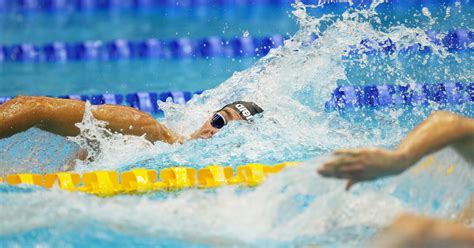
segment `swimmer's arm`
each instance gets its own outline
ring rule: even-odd
[[[155,120],[152,116],[148,114],[130,107],[115,105],[101,105],[92,111],[95,118],[108,122],[107,128],[113,132],[137,136],[145,135],[146,139],[153,142],[157,141],[161,141],[169,143],[183,143],[184,139],[182,136],[174,132],[164,125]]]
[[[465,204],[464,208],[460,211],[455,221],[455,222],[460,223],[467,225],[471,222],[473,222],[474,220],[474,193],[472,193],[469,198]]]
[[[452,145],[456,150],[458,152],[468,160],[472,160],[474,145],[474,120],[470,119],[448,112],[436,112],[430,116],[408,134],[395,151],[396,155],[400,157],[403,162],[399,164],[405,169],[416,163],[418,161],[424,156],[437,151],[447,146]]]
[[[474,139],[474,120],[462,117],[458,115],[446,112],[436,112],[426,119],[411,132],[407,136],[395,151],[371,147],[369,148],[363,148],[339,150],[335,152],[336,157],[327,161],[318,169],[318,173],[326,177],[344,178],[349,179],[345,189],[349,189],[354,184],[358,182],[372,180],[382,177],[399,174],[414,164],[424,156],[439,150],[446,146],[451,145],[464,157],[471,162],[473,161]]]
[[[77,160],[84,161],[86,160],[88,155],[87,151],[80,148],[80,149],[73,153],[72,153],[70,157],[66,159],[65,164],[60,170],[61,171],[72,171],[75,169]]]
[[[455,224],[442,220],[435,219],[407,214],[403,214],[393,223],[379,234],[376,238],[372,247],[457,247],[474,247],[474,231],[467,227],[459,224]]]
[[[81,122],[85,111],[85,103],[81,101],[68,99],[59,99],[47,97],[20,96],[0,105],[0,138],[6,138],[34,127],[65,137],[70,136],[77,136],[80,132],[79,128],[74,124]],[[157,122],[152,116],[148,114],[130,107],[115,105],[102,105],[95,107],[92,111],[93,115],[96,119],[108,122],[106,128],[113,132],[130,135],[141,136],[145,135],[145,138],[150,141],[160,141],[171,143],[182,142],[183,138],[165,126]]]

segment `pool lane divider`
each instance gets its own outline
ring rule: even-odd
[[[190,100],[194,94],[201,94],[202,91],[193,92],[185,91],[169,91],[160,93],[152,92],[142,92],[132,93],[124,95],[120,94],[114,94],[108,93],[89,96],[90,95],[79,95],[75,94],[58,96],[58,98],[79,100],[84,101],[89,101],[92,105],[110,104],[123,105],[132,107],[151,114],[162,114],[163,112],[158,105],[158,101],[166,102],[169,98],[173,103],[180,104],[184,104]],[[12,99],[14,97],[0,97],[0,104]]]
[[[202,58],[219,57],[260,57],[265,55],[272,49],[283,45],[284,40],[288,37],[280,35],[272,35],[263,37],[237,37],[229,39],[221,37],[213,36],[200,39],[180,38],[172,40],[167,40],[149,39],[136,41],[121,39],[110,41],[86,41],[73,43],[57,42],[48,43],[43,45],[36,45],[31,43],[27,43],[8,45],[0,45],[0,62],[54,62],[77,61],[88,61],[93,60],[110,61],[127,59],[164,58],[194,58],[198,57]]]
[[[396,85],[387,85],[389,84],[378,85],[358,86],[350,85],[338,86],[333,92],[329,101],[325,102],[325,108],[326,112],[330,112],[338,110],[361,108],[400,108],[408,106],[424,105],[428,105],[432,103],[443,104],[462,104],[474,102],[474,83],[466,84],[457,82],[455,83],[436,83]],[[202,90],[194,93],[186,91],[171,91],[162,93],[150,92],[144,92],[132,93],[124,95],[120,94],[99,94],[90,96],[86,95],[62,95],[57,98],[72,99],[86,101],[90,101],[92,105],[109,104],[115,104],[129,106],[151,114],[162,114],[163,112],[158,105],[158,101],[166,102],[169,98],[173,103],[180,104],[184,104],[190,100],[194,94],[201,94]],[[0,104],[12,99],[12,97],[0,97]]]
[[[361,86],[347,85],[337,87],[331,95],[330,100],[325,103],[325,108],[326,112],[330,112],[339,110],[359,108],[400,108],[410,106],[416,106],[421,105],[426,106],[433,103],[438,104],[462,104],[474,102],[474,83],[465,84],[457,82],[458,83],[413,84],[399,85],[375,85]]]
[[[79,11],[106,10],[146,9],[160,7],[189,8],[208,6],[212,7],[223,6],[242,6],[251,7],[257,5],[281,5],[288,6],[294,2],[293,0],[71,0],[67,1],[63,0],[0,0],[0,11]],[[323,4],[326,10],[340,9],[342,7],[346,8],[350,6],[347,0],[321,0],[317,1],[311,0],[301,0],[306,4],[314,4],[316,3]],[[354,6],[367,5],[367,0],[352,0]],[[441,0],[430,0],[436,2]]]
[[[282,5],[288,5],[294,2],[291,0],[71,0],[67,1],[63,0],[0,0],[0,10],[15,11],[83,11],[100,10],[135,9],[161,7],[170,7],[185,8],[205,6],[223,6],[241,5],[250,7],[255,4]],[[305,0],[309,3],[311,1]]]
[[[237,37],[229,39],[221,37],[213,36],[200,39],[181,38],[167,41],[155,39],[150,39],[138,41],[120,39],[111,41],[86,41],[74,43],[54,42],[42,45],[27,43],[8,45],[0,45],[0,62],[56,62],[79,61],[110,61],[132,59],[171,58],[177,59],[223,57],[231,58],[240,57],[261,57],[266,55],[270,50],[284,45],[284,40],[289,37],[281,35],[272,35],[264,37]],[[398,50],[401,54],[426,53],[432,52],[431,48],[417,43],[401,48],[390,39],[378,41],[363,39],[358,46],[348,47],[347,57],[356,57],[362,54],[391,54]],[[444,47],[450,52],[473,51],[474,32],[466,29],[460,29],[444,33],[433,31],[427,31],[426,34],[432,43]],[[319,37],[312,35],[309,44]]]
[[[119,175],[118,171],[95,171],[83,173],[82,175],[72,172],[64,172],[52,173],[43,175],[39,174],[14,174],[6,176],[5,183],[12,185],[33,185],[49,189],[56,187],[60,189],[75,192],[81,192],[101,196],[112,196],[120,194],[125,194],[148,193],[158,191],[173,191],[192,188],[198,188],[202,189],[222,187],[228,185],[238,185],[250,187],[254,187],[264,182],[269,175],[278,173],[287,167],[296,166],[302,164],[299,162],[286,162],[275,165],[255,164],[249,164],[238,166],[235,174],[232,167],[228,166],[212,165],[198,169],[178,166],[160,169],[160,171],[138,168],[123,172]],[[4,180],[0,176],[0,184]],[[160,180],[158,182],[158,172]]]
[[[432,52],[432,47],[424,46],[419,43],[415,43],[405,47],[400,47],[389,38],[382,41],[377,42],[367,39],[365,39],[360,42],[360,46],[363,49],[352,48],[349,50],[348,57],[357,56],[363,54],[369,55],[380,54],[392,54],[397,51],[401,54],[413,54],[417,53],[424,54],[428,54]],[[460,29],[447,32],[443,32],[429,31],[425,32],[432,44],[445,48],[447,51],[452,53],[462,51],[474,51],[473,45],[474,41],[474,32],[469,30]]]
[[[99,11],[109,10],[144,9],[156,7],[166,7],[193,8],[207,6],[246,6],[251,7],[255,5],[289,5],[295,1],[291,0],[68,0],[0,0],[0,11],[84,11],[101,10]],[[306,4],[322,4],[324,8],[320,10],[336,10],[345,9],[349,7],[369,6],[372,0],[352,0],[352,5],[346,0],[301,0]],[[430,5],[443,5],[448,6],[453,5],[456,1],[448,0],[430,0],[418,1],[406,0],[404,1],[388,1],[388,4],[398,7],[394,10],[402,11],[412,7]],[[468,1],[467,4],[473,3]]]

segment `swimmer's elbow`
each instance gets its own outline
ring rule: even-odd
[[[443,122],[447,123],[449,122],[454,123],[459,122],[462,118],[462,117],[456,114],[450,112],[444,111],[438,111],[434,112],[427,118],[433,121],[439,122]]]
[[[437,127],[445,129],[451,133],[451,135],[446,135],[446,138],[452,137],[451,145],[457,152],[469,161],[474,161],[474,157],[472,154],[472,149],[474,149],[474,120],[469,118],[464,117],[454,113],[443,111],[437,111],[432,114],[429,118],[432,122],[438,123]]]
[[[430,121],[438,123],[442,126],[448,128],[455,128],[457,133],[462,136],[466,138],[471,137],[474,139],[474,119],[467,118],[457,114],[445,111],[436,111],[431,114],[428,118]]]

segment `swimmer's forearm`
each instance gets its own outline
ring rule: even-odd
[[[153,138],[155,140],[151,140],[154,142],[155,141],[164,141],[170,144],[178,143],[183,144],[185,140],[183,136],[174,132],[174,131],[170,129],[166,126],[162,124],[157,122],[156,125],[158,125],[157,129],[161,129],[159,137]]]
[[[398,147],[395,152],[405,163],[401,163],[401,166],[408,167],[415,163],[424,156],[437,151],[447,146],[457,144],[465,141],[474,139],[474,121],[457,115],[452,113],[444,112],[438,112],[433,114],[416,127],[402,142]]]

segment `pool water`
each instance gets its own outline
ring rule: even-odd
[[[108,136],[95,119],[83,119],[80,136],[67,140],[34,129],[1,141],[0,168],[5,172],[32,170],[38,172],[56,171],[80,143],[86,149],[93,149],[82,142],[92,134],[100,151],[92,163],[79,163],[75,170],[79,172],[103,169],[122,171],[137,167],[155,169],[178,165],[199,168],[210,164],[239,165],[252,162],[273,164],[284,161],[304,161],[305,165],[293,168],[270,178],[262,185],[253,189],[226,187],[215,190],[189,190],[178,192],[104,198],[55,190],[49,191],[28,187],[16,188],[0,184],[0,243],[4,246],[158,246],[190,247],[237,246],[301,247],[307,245],[319,245],[325,247],[366,247],[376,233],[402,212],[413,212],[441,218],[453,218],[474,190],[473,167],[448,148],[433,155],[431,164],[424,170],[416,167],[400,176],[357,185],[349,194],[343,191],[344,184],[338,180],[321,178],[314,171],[337,148],[371,145],[392,148],[415,126],[433,110],[445,109],[474,118],[472,102],[456,105],[434,103],[403,108],[360,108],[337,112],[326,112],[324,105],[337,85],[390,84],[456,82],[467,84],[474,81],[472,45],[461,51],[449,52],[441,45],[430,43],[424,30],[449,28],[445,22],[452,22],[451,27],[472,30],[472,4],[462,1],[448,6],[411,6],[408,19],[383,3],[375,4],[369,8],[348,10],[331,16],[299,3],[295,5],[288,22],[297,21],[298,29],[281,31],[295,34],[283,45],[263,58],[173,61],[169,60],[145,61],[87,62],[56,64],[1,64],[6,67],[43,71],[45,78],[30,76],[38,85],[14,83],[4,87],[10,89],[9,94],[64,94],[69,90],[81,93],[121,92],[159,89],[157,85],[144,83],[156,76],[145,72],[166,63],[171,73],[162,79],[177,82],[166,86],[195,91],[199,86],[189,80],[202,78],[204,92],[185,105],[160,103],[166,114],[160,121],[180,133],[189,134],[215,110],[225,103],[237,100],[253,100],[265,109],[264,116],[251,125],[238,122],[231,123],[209,140],[196,140],[180,145],[170,145],[159,142],[152,144],[140,137]],[[383,41],[389,38],[397,44],[397,50],[388,54],[379,49],[374,53],[360,53],[353,57],[347,56],[349,46],[360,48],[363,39]],[[73,80],[55,87],[53,82],[64,67],[63,74],[81,79],[89,64],[94,72],[88,77],[106,85],[80,84]],[[419,43],[432,47],[433,53],[402,54],[398,49]],[[20,82],[19,76],[5,69],[11,82]],[[208,72],[210,63],[223,70]],[[123,85],[111,83],[115,79],[125,79]],[[135,69],[122,74],[117,72],[129,67]],[[180,70],[175,70],[178,63],[186,63]],[[215,74],[223,82],[211,81]],[[311,34],[317,34],[318,38],[311,43]],[[455,168],[452,173],[446,173],[453,164]],[[207,74],[195,73],[199,69],[205,70]],[[266,27],[257,28],[264,33]]]
[[[119,39],[137,41],[151,39],[169,40],[184,37],[192,39],[201,39],[211,36],[217,36],[229,39],[242,36],[247,33],[254,37],[260,37],[276,34],[286,35],[294,33],[297,29],[296,23],[290,16],[291,6],[270,5],[265,7],[259,6],[252,7],[216,8],[207,7],[197,8],[158,8],[116,11],[70,12],[8,12],[0,14],[1,45],[9,45],[27,43],[41,45],[55,41],[72,43],[90,40],[99,40],[108,41]],[[54,96],[69,94],[128,93],[140,91],[162,91],[177,90],[196,91],[212,88],[231,76],[233,72],[244,70],[253,64],[257,59],[241,57],[242,58],[214,58],[178,60],[162,59],[65,63],[52,64],[48,63],[4,63],[0,68],[0,91],[2,96],[27,95],[49,95]],[[273,23],[269,27],[266,23]]]
[[[229,59],[225,58],[211,58],[213,59],[193,60],[138,60],[89,62],[81,63],[67,63],[54,65],[48,64],[21,64],[11,63],[2,65],[0,69],[2,76],[0,88],[3,96],[26,95],[48,95],[55,96],[71,94],[84,94],[88,95],[104,93],[118,93],[122,94],[136,92],[160,92],[174,90],[181,90],[194,92],[214,87],[237,71],[246,69],[257,60],[252,58]]]
[[[225,36],[230,37],[241,36],[244,30],[255,36],[292,33],[297,30],[297,26],[290,16],[291,7],[287,5],[267,5],[265,6],[204,7],[198,8],[164,8],[136,9],[117,11],[69,12],[38,12],[34,13],[16,12],[2,13],[0,20],[2,31],[1,44],[13,44],[27,41],[38,44],[55,41],[74,42],[85,40],[102,40],[127,39],[141,40],[150,38],[171,39],[180,37],[199,38],[210,36]]]

